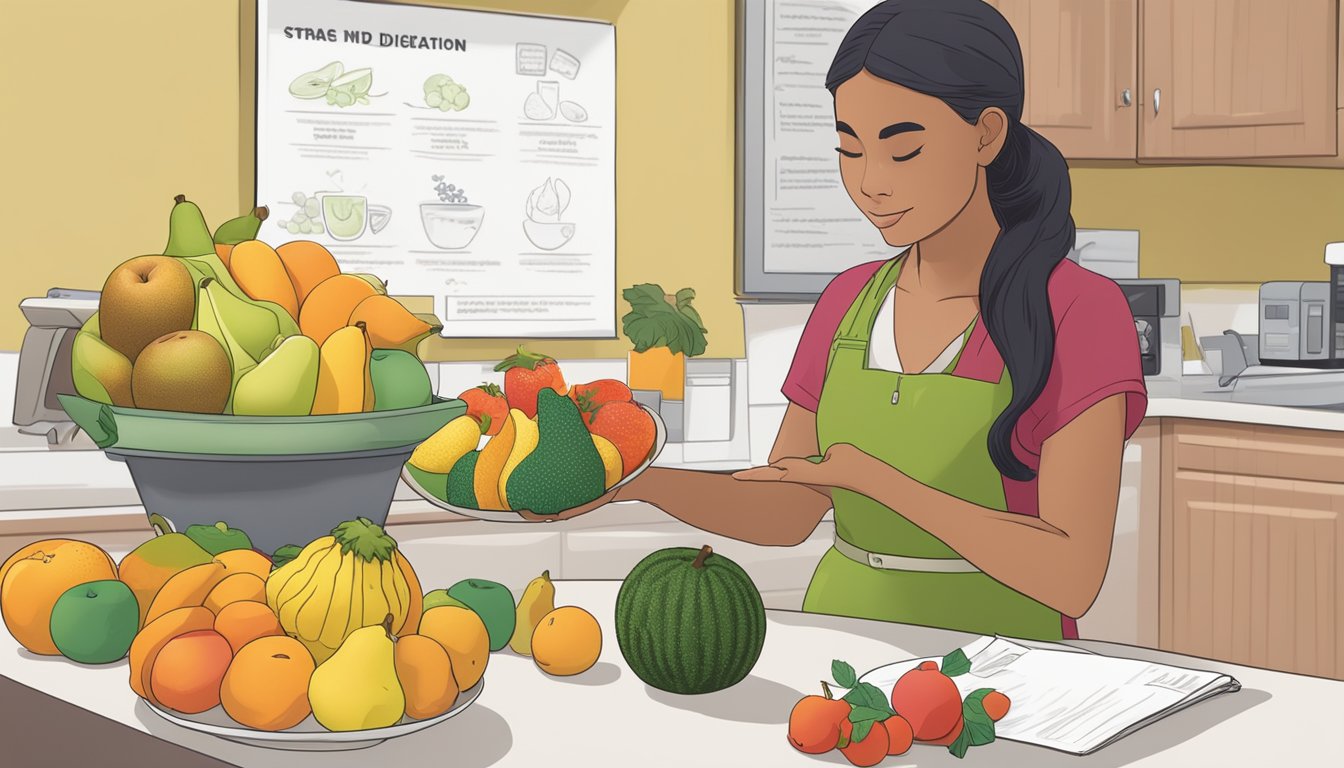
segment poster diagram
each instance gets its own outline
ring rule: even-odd
[[[484,219],[484,207],[478,204],[471,204],[465,190],[452,183],[448,183],[443,175],[435,175],[431,178],[435,183],[434,189],[438,196],[438,202],[421,203],[420,213],[425,236],[434,247],[445,250],[456,250],[466,248],[478,234]]]

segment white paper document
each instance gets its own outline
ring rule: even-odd
[[[838,272],[861,263],[891,258],[897,252],[886,244],[875,227],[858,210],[845,191],[839,172],[833,98],[825,86],[826,73],[843,37],[860,15],[874,4],[872,0],[766,0],[765,69],[766,114],[764,179],[764,271],[785,273]]]
[[[387,280],[389,294],[434,296],[446,337],[610,337],[615,335],[615,28],[605,23],[350,0],[258,0],[256,198],[272,210],[260,237],[272,245],[305,238],[325,244],[345,272],[372,273]]]
[[[1229,675],[1097,654],[1062,645],[1035,643],[1028,645],[1002,638],[983,637],[962,648],[971,663],[970,672],[953,678],[963,696],[978,689],[993,688],[1005,694],[1011,702],[1008,714],[996,724],[996,737],[1079,754],[1089,754],[1157,720],[1218,693],[1240,690],[1240,684]],[[885,666],[865,674],[863,678],[888,694],[901,675],[918,664],[918,660]]]

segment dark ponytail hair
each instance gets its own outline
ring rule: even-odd
[[[975,123],[984,109],[997,106],[1008,115],[1007,135],[1002,151],[986,170],[989,201],[1002,231],[993,245],[980,280],[981,313],[989,335],[1002,357],[1012,384],[1012,399],[991,427],[987,445],[992,460],[1004,477],[1027,481],[1035,475],[1012,451],[1014,426],[1042,391],[1052,366],[1055,334],[1047,287],[1050,274],[1074,246],[1075,226],[1070,212],[1071,190],[1066,161],[1051,143],[1020,122],[1024,98],[1022,57],[1017,39],[1008,22],[984,0],[885,0],[865,13],[845,35],[827,75],[826,86],[831,92],[864,69],[876,77],[942,100],[968,122]]]

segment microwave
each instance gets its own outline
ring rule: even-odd
[[[1344,368],[1344,327],[1336,327],[1344,322],[1344,270],[1340,270],[1339,285],[1332,281],[1280,281],[1263,283],[1259,290],[1259,357],[1262,364],[1269,365],[1319,368]]]

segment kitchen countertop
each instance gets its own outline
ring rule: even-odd
[[[838,752],[815,757],[795,752],[785,741],[788,714],[799,697],[815,692],[835,657],[863,670],[905,658],[941,655],[972,640],[974,636],[937,629],[785,611],[769,611],[766,644],[752,675],[732,689],[703,696],[676,696],[647,687],[627,668],[615,641],[612,616],[619,581],[557,581],[557,605],[574,604],[593,612],[603,627],[604,649],[596,667],[574,678],[547,678],[530,660],[507,651],[491,655],[480,699],[462,714],[430,729],[358,751],[314,753],[271,750],[236,744],[175,726],[159,718],[128,689],[126,662],[94,668],[26,653],[5,633],[0,633],[0,734],[7,760],[17,765],[72,765],[83,755],[163,755],[162,762],[137,760],[137,766],[273,766],[286,768],[384,765],[529,766],[575,763],[564,756],[581,755],[584,765],[730,766],[847,764]],[[1281,763],[1289,753],[1296,764],[1326,765],[1339,758],[1340,748],[1329,735],[1337,728],[1336,704],[1344,693],[1344,682],[1280,673],[1104,643],[1076,642],[1078,646],[1097,652],[1225,672],[1242,682],[1242,691],[1220,695],[1165,718],[1089,756],[1081,757],[1006,741],[974,749],[960,762],[941,747],[917,746],[904,756],[886,759],[885,766],[1128,766],[1263,765]],[[42,712],[61,712],[60,719],[40,717]]]

